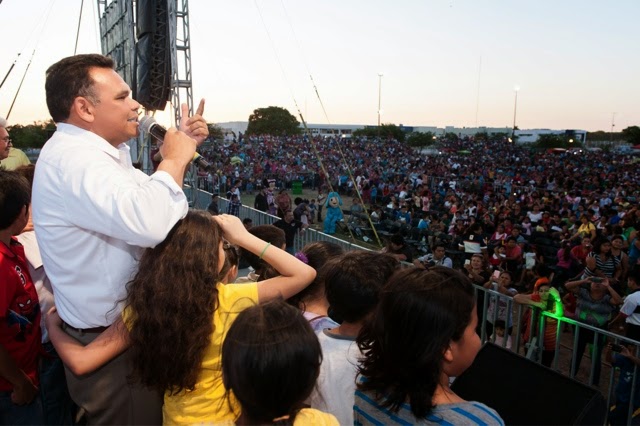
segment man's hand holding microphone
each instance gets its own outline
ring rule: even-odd
[[[178,185],[182,186],[184,174],[189,164],[194,161],[202,168],[207,168],[207,163],[196,151],[197,146],[203,142],[209,135],[208,127],[202,115],[204,110],[204,99],[202,99],[194,116],[188,118],[188,108],[186,104],[182,104],[182,118],[180,124],[180,130],[173,128],[165,129],[161,126],[151,117],[145,116],[140,120],[140,130],[148,133],[160,142],[159,146],[162,160],[157,170],[169,173]]]

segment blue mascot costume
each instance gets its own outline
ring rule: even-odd
[[[340,195],[336,192],[330,192],[325,203],[325,207],[327,211],[326,217],[324,221],[324,233],[329,234],[335,234],[336,230],[336,223],[344,218],[341,210],[339,206],[343,205]]]

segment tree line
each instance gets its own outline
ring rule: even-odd
[[[248,119],[247,135],[295,136],[303,133],[298,119],[285,108],[274,106],[255,109]],[[379,126],[370,126],[354,131],[353,135],[357,137],[378,138],[392,138],[402,142],[407,142],[410,146],[422,148],[431,146],[438,141],[457,140],[457,135],[453,133],[446,133],[438,138],[433,132],[416,132],[406,133],[401,127],[394,124],[383,124]],[[37,121],[31,124],[25,125],[16,124],[8,127],[7,129],[15,147],[20,149],[41,148],[55,131],[56,127],[52,120],[46,121]],[[630,126],[619,132],[609,132],[599,131],[587,133],[587,140],[598,141],[625,141],[633,145],[640,145],[640,126]],[[576,141],[570,142],[571,136],[566,135],[541,135],[536,146],[543,148],[566,148],[574,146],[582,146]],[[214,124],[209,124],[210,138],[214,140],[222,139],[222,129]],[[480,132],[475,135],[476,140],[487,140],[499,137],[508,137],[507,133],[489,136],[486,132]]]

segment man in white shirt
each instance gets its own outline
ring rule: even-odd
[[[181,132],[170,128],[160,149],[163,159],[154,175],[148,176],[133,168],[128,146],[124,142],[137,136],[139,103],[131,98],[129,87],[114,70],[112,60],[99,54],[69,56],[47,69],[45,89],[48,109],[58,129],[41,151],[35,174],[33,193],[33,218],[44,265],[55,293],[57,307],[67,333],[87,345],[120,316],[127,283],[136,271],[138,260],[144,248],[153,247],[162,241],[178,220],[186,215],[189,205],[181,188],[184,173],[194,154],[196,145],[208,136],[207,124],[201,116],[205,104],[201,102],[196,115],[189,119],[186,105],[182,106]],[[67,370],[68,387],[73,399],[85,413],[88,424],[153,424],[162,422],[161,408],[162,396],[129,382],[130,367],[126,351],[93,374],[77,377]]]
[[[611,322],[611,326],[615,329],[615,325],[620,324],[623,319],[626,323],[626,337],[640,341],[640,266],[635,266],[629,271],[628,282],[628,287],[631,293],[625,297],[623,305],[617,317]]]

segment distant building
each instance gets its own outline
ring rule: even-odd
[[[535,129],[528,129],[524,130],[516,130],[515,133],[518,139],[518,143],[536,143],[540,135],[565,135],[576,142],[584,144],[586,142],[587,130],[575,130],[573,129],[565,130]]]
[[[434,126],[410,126],[398,125],[401,129],[408,133],[417,132],[430,132],[438,136],[448,133],[453,133],[460,137],[473,136],[479,133],[487,133],[488,135],[499,134],[504,134],[511,135],[514,129],[510,127],[461,127],[448,126],[441,128]],[[578,142],[585,143],[586,139],[587,131],[571,129],[563,130],[539,129],[515,130],[518,143],[535,143],[540,135],[547,134],[562,135],[566,135]],[[351,137],[355,130],[376,126],[348,124],[323,124],[307,123],[309,130],[313,136],[320,136],[325,137],[330,136],[347,137]],[[248,125],[248,122],[227,122],[218,124],[221,128],[232,130],[236,133],[240,132],[245,133]]]

